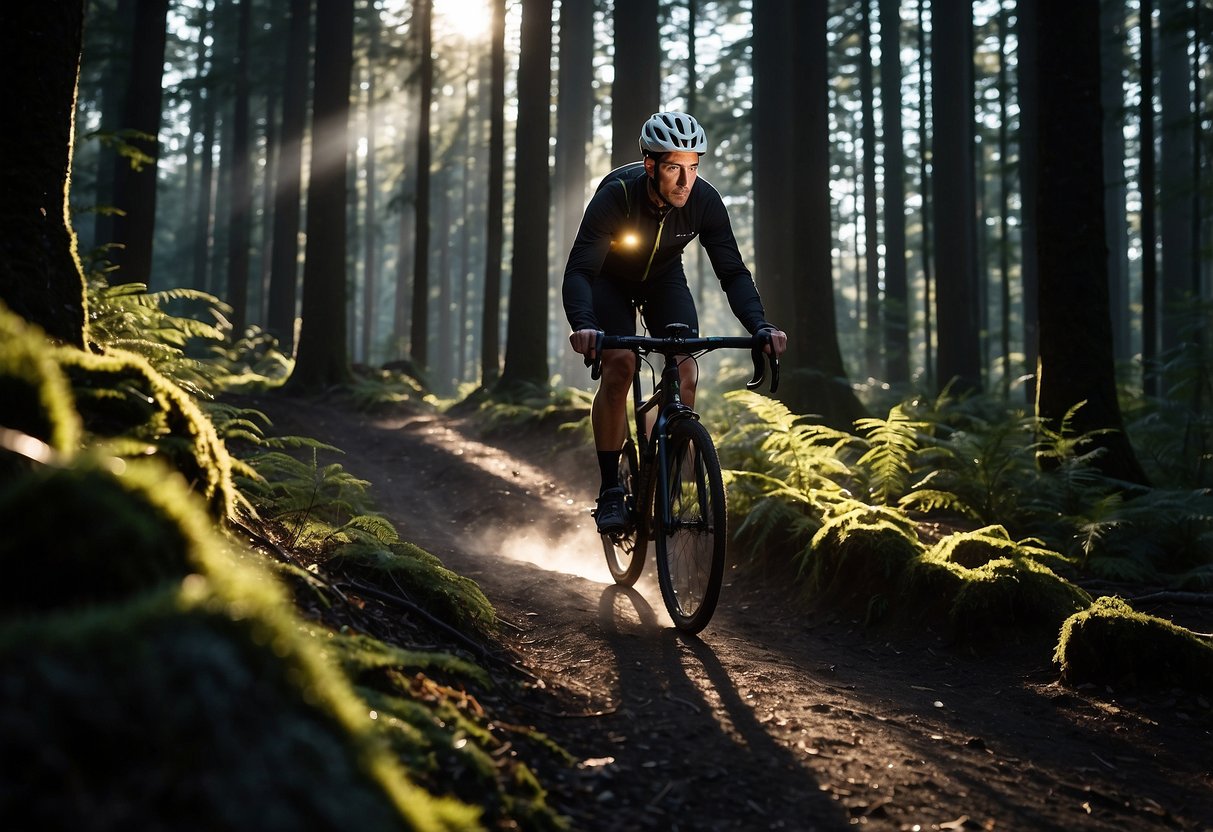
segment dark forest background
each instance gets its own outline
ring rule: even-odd
[[[1058,419],[1082,401],[1077,428],[1121,430],[1121,407],[1148,400],[1180,401],[1202,420],[1209,392],[1199,353],[1210,283],[1209,8],[1191,0],[1078,2],[840,2],[457,0],[90,0],[86,8],[71,195],[73,220],[87,268],[120,282],[203,289],[230,303],[233,336],[270,334],[294,358],[297,383],[338,383],[353,366],[403,362],[441,396],[461,395],[477,387],[588,383],[567,347],[558,291],[565,256],[587,196],[608,169],[637,157],[637,126],[655,109],[685,109],[705,123],[712,147],[700,171],[726,195],[739,240],[773,318],[792,338],[783,397],[793,409],[846,427],[876,395],[981,390]],[[736,332],[705,259],[692,246],[685,261],[708,332]],[[1108,467],[1131,480],[1142,475],[1122,446]]]

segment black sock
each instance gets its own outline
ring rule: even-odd
[[[619,483],[618,473],[621,451],[598,451],[597,453],[601,476],[601,483],[600,494],[608,489],[618,487]]]

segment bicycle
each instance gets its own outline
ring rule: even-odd
[[[710,434],[696,412],[681,400],[679,365],[718,349],[750,348],[755,371],[746,388],[757,389],[764,381],[764,349],[770,336],[718,337],[688,337],[689,327],[681,323],[668,326],[666,337],[598,335],[593,361],[587,360],[593,380],[600,378],[602,350],[628,349],[636,356],[632,385],[633,421],[620,458],[619,482],[625,493],[628,522],[622,531],[601,536],[608,567],[617,585],[632,586],[642,573],[649,541],[653,540],[662,599],[676,628],[691,635],[704,629],[714,612],[723,580],[727,532],[725,491],[717,453]],[[647,358],[654,353],[664,357],[660,378],[647,398],[643,394],[641,359],[654,372]],[[772,395],[778,389],[779,361],[772,353],[769,357]],[[651,430],[646,429],[647,419],[655,412]]]

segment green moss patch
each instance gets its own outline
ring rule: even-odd
[[[855,509],[826,522],[813,538],[801,564],[802,572],[807,569],[810,589],[814,596],[831,604],[852,605],[859,603],[866,605],[869,618],[877,617],[894,596],[905,569],[922,551],[908,520],[896,510],[873,507]]]
[[[1046,550],[1014,543],[999,526],[948,535],[915,561],[907,571],[902,596],[903,607],[910,617],[942,623],[961,641],[973,645],[991,637],[1014,641],[1054,638],[1064,619],[1090,605],[1088,593],[1055,574],[1043,561],[1052,560]]]
[[[156,371],[141,356],[117,351],[104,356],[61,350],[56,354],[70,381],[85,429],[99,440],[124,440],[111,443],[111,451],[122,455],[137,456],[151,450],[183,474],[190,487],[202,496],[214,518],[233,517],[236,501],[236,491],[232,482],[230,457],[211,422],[183,390]]]
[[[54,360],[50,357],[51,349],[46,336],[0,304],[0,427],[21,432],[40,440],[62,454],[75,452],[80,438],[80,421],[74,410],[70,388],[65,377]]]
[[[254,560],[241,558],[213,532],[185,489],[153,471],[115,476],[83,462],[75,468],[24,478],[7,491],[9,508],[53,499],[54,488],[74,495],[83,487],[98,495],[97,512],[113,518],[96,529],[83,524],[103,520],[86,514],[70,555],[48,552],[61,541],[26,539],[26,550],[7,549],[6,567],[23,554],[30,563],[14,585],[40,594],[41,604],[13,604],[25,615],[0,618],[0,790],[0,816],[22,816],[35,828],[96,828],[101,818],[107,828],[222,829],[475,829],[478,810],[455,800],[435,798],[409,780],[368,708],[317,644],[303,633],[282,589]],[[45,600],[73,579],[88,606],[61,610]],[[90,578],[104,585],[104,591],[86,586]],[[64,482],[68,477],[82,480],[77,489]],[[95,551],[83,549],[86,533]]]
[[[1125,600],[1114,597],[1100,597],[1086,610],[1071,617],[1064,622],[1053,658],[1061,670],[1062,681],[1068,684],[1090,683],[1143,689],[1180,687],[1206,694],[1213,693],[1213,643],[1169,621],[1137,612]]]
[[[181,579],[204,566],[196,560],[206,551],[197,544],[205,530],[190,495],[171,472],[156,464],[129,465],[121,478],[95,461],[85,460],[69,469],[45,468],[15,476],[0,487],[0,526],[7,530],[0,537],[0,561],[7,579],[0,583],[0,616],[71,608],[118,601]]]
[[[484,632],[496,629],[496,615],[493,607],[475,582],[446,568],[437,557],[411,543],[392,542],[371,548],[362,546],[337,549],[337,556],[347,561],[346,567],[385,591],[400,594],[448,623],[458,627],[468,627]]]

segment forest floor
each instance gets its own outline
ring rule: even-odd
[[[345,450],[334,461],[372,484],[376,502],[402,535],[480,585],[502,620],[500,648],[522,667],[520,694],[500,700],[508,719],[536,727],[581,762],[570,767],[553,756],[533,762],[553,804],[577,830],[961,830],[1213,830],[1213,710],[1206,698],[1178,690],[1145,694],[1060,686],[1047,647],[1002,647],[978,655],[956,648],[931,631],[865,627],[847,616],[810,611],[778,582],[729,570],[717,615],[700,637],[683,637],[670,626],[651,570],[632,590],[611,584],[589,513],[598,478],[590,448],[526,429],[486,438],[458,419],[432,414],[368,415],[332,403],[261,398],[244,402],[270,415],[275,433],[313,436]],[[1161,608],[1141,608],[1202,632],[1213,630],[1213,607]]]

